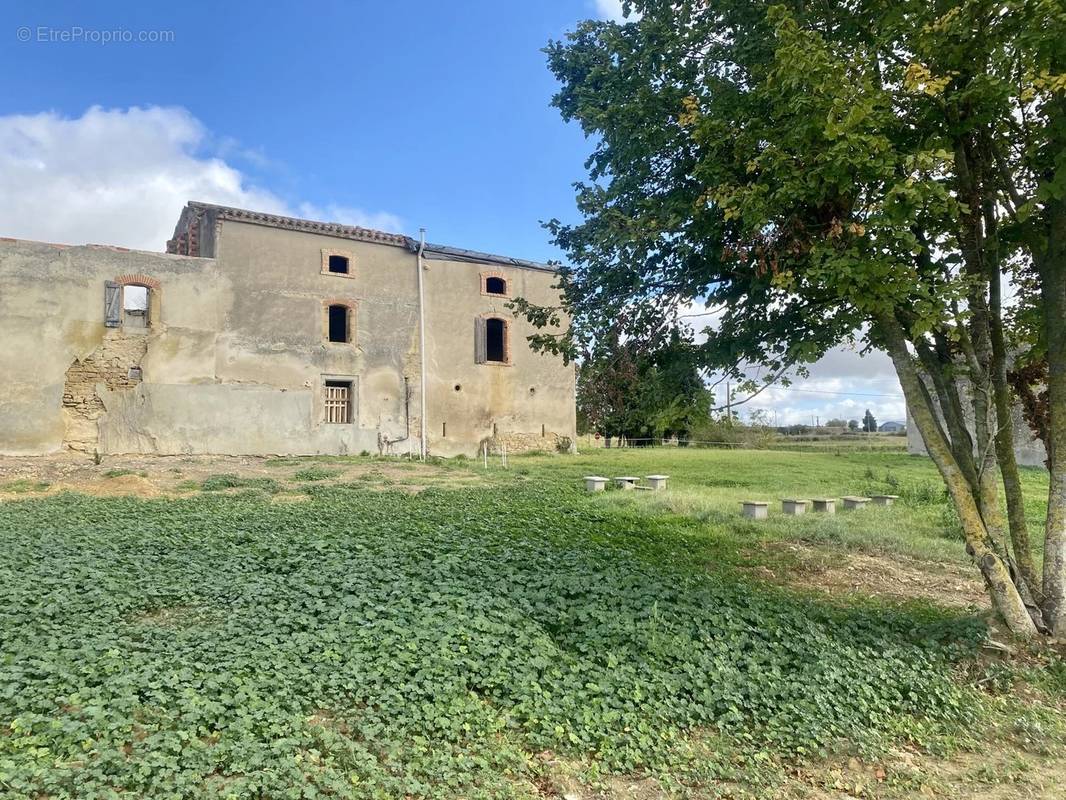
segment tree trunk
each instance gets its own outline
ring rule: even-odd
[[[1040,261],[1041,297],[1047,341],[1049,418],[1048,443],[1049,488],[1043,573],[1045,602],[1044,611],[1049,626],[1055,636],[1066,636],[1066,200],[1051,201],[1047,210],[1049,223],[1047,249]]]
[[[941,434],[934,409],[923,392],[920,378],[907,348],[902,328],[890,313],[878,314],[876,332],[880,335],[892,360],[904,392],[912,418],[922,436],[928,451],[944,480],[959,516],[968,547],[984,577],[995,608],[1013,634],[1027,638],[1037,635],[1037,629],[1011,576],[1007,564],[997,551],[998,547],[991,537],[980,512],[975,491],[960,470],[948,443]]]
[[[1002,315],[1000,277],[998,271],[990,277],[990,327],[993,362],[991,372],[996,419],[995,449],[1005,493],[1009,528],[1014,557],[1022,578],[1038,604],[1043,600],[1040,579],[1033,559],[1031,543],[1024,508],[1023,494],[1015,451],[1012,406],[1007,375],[1007,357]]]

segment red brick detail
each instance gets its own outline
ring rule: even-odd
[[[480,280],[481,294],[494,297],[509,297],[511,293],[510,290],[510,282],[507,274],[501,271],[490,270],[480,272]],[[487,291],[487,282],[489,278],[498,278],[504,281],[505,289],[504,294],[491,293]]]
[[[506,365],[511,365],[512,361],[511,356],[511,339],[510,335],[511,321],[497,314],[486,314],[481,316],[486,320],[493,319],[500,320],[503,324],[503,353],[504,357],[503,361],[486,361],[487,364]]]
[[[153,290],[158,290],[161,285],[159,280],[143,274],[125,274],[115,278],[115,282],[123,286],[130,285],[143,286]]]

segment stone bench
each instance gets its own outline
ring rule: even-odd
[[[620,476],[613,479],[621,490],[631,490],[635,489],[637,484],[639,481],[639,477],[631,476]]]
[[[837,498],[816,498],[812,500],[813,512],[820,513],[835,514]]]
[[[588,476],[584,477],[586,490],[589,492],[595,492],[604,491],[608,479],[606,477],[596,476]]]
[[[870,498],[857,496],[846,496],[842,498],[845,510],[860,510],[865,508],[870,502]]]
[[[656,491],[665,490],[667,485],[667,480],[669,476],[665,475],[649,475],[644,477],[648,483],[650,489]]]
[[[787,515],[798,516],[806,513],[809,501],[802,499],[781,499],[783,513]]]
[[[768,512],[769,502],[763,501],[749,501],[742,501],[742,512],[744,517],[755,519],[760,519],[767,518]]]
[[[891,506],[895,500],[899,499],[899,495],[872,495],[872,500],[876,505],[885,506]]]

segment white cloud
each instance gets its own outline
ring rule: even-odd
[[[340,222],[398,230],[403,227],[396,215],[328,205],[321,208],[303,203],[293,208],[273,192],[252,184],[247,176],[223,159],[239,151],[233,140],[222,140],[215,154],[203,152],[213,139],[204,125],[184,108],[155,107],[116,109],[93,107],[75,119],[51,112],[0,117],[0,235],[73,244],[98,243],[161,251],[173,230],[181,209],[188,200],[199,200],[282,214],[301,214],[304,208],[322,211],[317,216]]]
[[[793,377],[791,386],[774,385],[760,392],[754,399],[737,407],[742,419],[747,419],[752,411],[763,410],[778,424],[810,424],[817,419],[822,423],[834,418],[861,420],[868,407],[880,423],[891,420],[905,422],[905,404],[900,386],[890,359],[881,351],[871,351],[862,356],[850,346],[832,348],[822,359],[808,367],[809,378]],[[697,343],[706,342],[705,328],[714,328],[724,311],[719,308],[710,309],[699,299],[684,305],[678,310],[683,322],[691,328]],[[725,382],[716,386],[717,404],[725,404]],[[735,391],[733,400],[740,400],[748,395]],[[750,374],[756,381],[762,375]]]
[[[297,210],[297,216],[307,219],[326,221],[382,230],[390,232],[400,232],[403,227],[403,221],[397,216],[387,212],[368,212],[361,209],[329,204],[324,207],[305,202],[300,204]]]
[[[631,12],[628,17],[624,16],[622,0],[594,0],[594,5],[597,16],[602,19],[618,22],[631,21],[635,21],[639,19],[641,15],[637,12]]]
[[[744,419],[754,409],[766,409],[772,421],[776,412],[777,424],[811,424],[816,419],[822,424],[833,418],[862,420],[865,410],[869,409],[879,423],[890,421],[905,421],[905,404],[900,386],[890,359],[881,351],[872,351],[862,356],[852,348],[842,346],[830,350],[822,359],[810,366],[808,378],[794,378],[791,386],[773,385],[738,409]]]

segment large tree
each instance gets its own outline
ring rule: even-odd
[[[721,311],[700,352],[701,364],[741,380],[756,366],[767,381],[818,358],[835,344],[860,338],[891,356],[914,419],[959,514],[968,547],[1005,622],[1018,635],[1066,631],[1066,202],[1066,15],[1061,0],[982,1],[878,0],[767,3],[756,0],[635,0],[627,5],[641,14],[628,23],[588,22],[546,51],[561,87],[554,101],[566,119],[578,121],[595,142],[588,181],[577,187],[581,224],[550,223],[556,240],[570,258],[562,279],[570,326],[564,337],[538,336],[539,344],[574,354],[608,330],[653,352],[685,325],[680,310],[701,301]],[[1009,372],[1034,366],[1048,376],[1041,410],[1047,435],[1050,477],[1042,575],[1033,557],[1014,452]],[[550,318],[552,310],[528,308],[533,320]],[[1005,310],[1004,285],[1018,294]]]
[[[579,423],[589,430],[603,433],[608,447],[613,439],[626,438],[632,445],[650,445],[666,436],[676,435],[684,439],[693,428],[709,418],[711,394],[704,384],[694,348],[689,338],[677,333],[665,344],[652,351],[645,350],[637,340],[622,342],[616,334],[610,331],[598,338],[592,349],[582,354],[578,370],[577,400]]]

